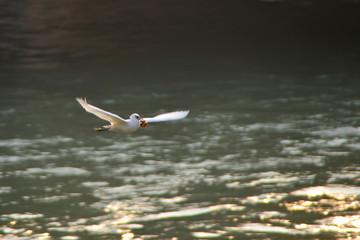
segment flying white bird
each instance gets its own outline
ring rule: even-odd
[[[100,128],[94,128],[95,131],[111,131],[121,133],[131,133],[135,131],[140,127],[145,128],[147,125],[147,123],[169,121],[183,119],[188,115],[189,111],[178,111],[167,113],[161,114],[151,118],[142,118],[136,113],[132,114],[129,119],[124,119],[115,114],[106,111],[94,106],[87,103],[85,98],[75,98],[80,104],[87,112],[91,113],[104,120],[109,121],[111,125],[106,125]]]

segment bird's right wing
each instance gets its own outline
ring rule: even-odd
[[[108,121],[112,123],[123,124],[125,124],[125,120],[117,115],[106,111],[94,106],[87,103],[85,98],[76,98],[76,99],[79,103],[87,112],[91,113],[104,120]]]
[[[168,121],[179,120],[184,118],[188,115],[189,111],[174,111],[176,112],[172,112],[161,114],[151,118],[145,118],[143,119],[150,123],[151,122],[159,122]]]

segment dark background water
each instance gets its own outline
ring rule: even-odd
[[[360,220],[359,209],[360,171],[358,155],[360,147],[359,107],[360,103],[360,4],[356,1],[124,1],[99,1],[65,0],[61,1],[30,0],[26,1],[0,1],[0,131],[0,237],[6,239],[349,239],[359,238]],[[136,111],[144,117],[179,109],[190,109],[190,115],[183,121],[150,125],[131,135],[93,132],[92,128],[106,123],[85,112],[74,99],[80,96],[87,97],[90,103],[125,117]]]

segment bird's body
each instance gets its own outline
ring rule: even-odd
[[[96,128],[93,130],[100,131],[111,131],[121,133],[131,133],[135,131],[140,127],[145,128],[147,125],[147,123],[154,122],[159,122],[177,120],[184,118],[188,115],[189,111],[179,111],[161,114],[156,116],[152,118],[142,118],[136,113],[132,114],[129,119],[124,119],[115,114],[106,111],[89,104],[86,101],[86,99],[80,98],[76,98],[80,105],[88,112],[93,114],[102,119],[110,122],[110,125],[106,125],[101,128]]]

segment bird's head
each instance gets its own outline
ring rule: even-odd
[[[131,115],[130,118],[130,119],[134,121],[138,121],[140,126],[143,128],[145,128],[147,125],[147,121],[141,118],[139,114],[135,113]]]

